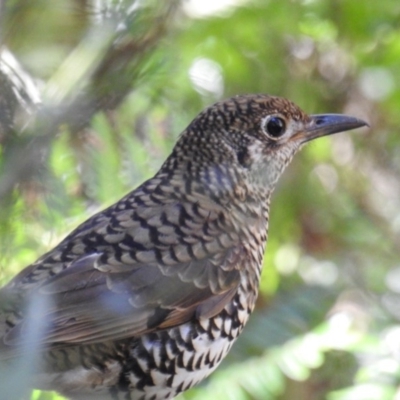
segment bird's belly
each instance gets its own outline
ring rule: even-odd
[[[130,355],[132,362],[127,370],[126,376],[130,387],[134,388],[132,399],[148,400],[169,399],[197,384],[214,371],[226,355],[246,324],[250,311],[245,300],[248,296],[240,289],[235,299],[218,315],[210,319],[201,319],[192,321],[170,329],[142,336],[139,340],[131,349]],[[139,395],[145,393],[144,398]]]
[[[214,320],[205,320],[199,323],[187,323],[175,328],[143,336],[139,339],[128,344],[121,358],[113,360],[109,359],[102,369],[80,365],[63,372],[46,373],[40,378],[42,390],[55,388],[68,397],[75,400],[87,399],[150,400],[170,399],[200,382],[215,370],[229,350],[233,343],[235,338],[225,334],[223,330],[217,329]]]
[[[128,372],[126,376],[132,388],[136,388],[137,393],[133,392],[132,399],[169,399],[197,384],[214,371],[228,352],[233,343],[235,338],[229,335],[225,335],[221,330],[212,328],[213,320],[205,320],[195,324],[188,323],[158,334],[144,336],[139,344],[132,349],[132,357],[137,365]],[[145,393],[145,397],[140,397]]]

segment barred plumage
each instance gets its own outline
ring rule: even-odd
[[[37,349],[37,364],[33,372],[33,385],[38,388],[58,391],[74,399],[120,399],[149,400],[168,399],[200,382],[216,368],[241,332],[255,305],[267,235],[270,196],[279,177],[298,149],[307,141],[313,138],[366,125],[363,121],[351,117],[336,115],[309,116],[288,100],[264,95],[247,95],[220,102],[203,111],[181,135],[172,153],[155,176],[115,204],[84,222],[57,246],[24,270],[0,291],[0,357],[6,365],[15,358],[22,357],[28,349]],[[36,333],[32,338],[32,326]]]

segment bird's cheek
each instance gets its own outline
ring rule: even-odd
[[[275,150],[276,157],[281,159],[281,161],[286,164],[285,165],[291,161],[293,157],[304,144],[302,141],[293,139],[289,139],[289,140],[282,144],[279,148]]]
[[[255,142],[248,146],[248,157],[251,161],[251,164],[254,165],[264,164],[265,160],[269,158],[270,150],[266,145],[260,142]]]

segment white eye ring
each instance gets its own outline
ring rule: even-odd
[[[272,115],[267,117],[262,120],[262,128],[265,133],[272,139],[277,140],[279,139],[286,133],[287,129],[287,124],[285,120],[282,116],[278,115]]]

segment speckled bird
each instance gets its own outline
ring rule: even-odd
[[[155,400],[170,399],[200,382],[215,370],[241,332],[255,306],[267,237],[270,197],[279,178],[294,155],[306,142],[319,137],[368,125],[360,119],[338,114],[308,115],[293,103],[283,98],[264,95],[241,95],[212,105],[199,114],[181,134],[171,154],[154,176],[113,205],[85,221],[54,248],[22,271],[0,291],[0,358],[6,367],[29,353],[34,362],[31,379],[32,386],[44,390],[55,390],[71,399]]]

